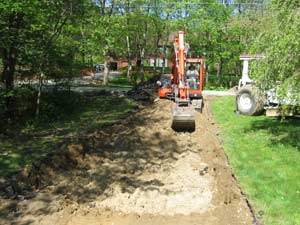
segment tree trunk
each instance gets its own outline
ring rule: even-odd
[[[89,54],[89,60],[90,68],[93,68],[93,64],[94,64],[93,60],[93,56],[91,52]]]
[[[39,82],[38,93],[37,100],[36,105],[37,103],[36,110],[36,116],[37,118],[40,114],[40,105],[41,101],[42,85],[42,80],[44,76],[44,75],[42,72],[39,77]]]
[[[223,57],[219,56],[218,63],[218,72],[217,70],[218,84],[220,85],[221,84],[222,76],[222,58]]]
[[[83,27],[79,28],[81,29],[81,38],[83,42],[82,41],[83,45],[83,50],[81,52],[82,61],[83,65],[86,65],[86,57],[85,50],[87,49],[86,44],[86,38],[85,34],[83,30]]]
[[[141,76],[141,82],[144,82],[144,61],[145,53],[146,37],[146,33],[144,33],[143,36],[142,42],[141,44],[141,40],[139,36],[138,37],[138,42],[139,54],[138,58],[139,68],[139,72]],[[147,30],[147,26],[145,23],[145,30]]]
[[[105,57],[104,67],[104,71],[103,84],[106,86],[108,83],[109,69],[109,64],[108,66],[109,62],[108,57]]]
[[[238,14],[240,15],[242,12],[242,6],[240,1],[238,4]]]
[[[108,50],[108,46],[105,47],[106,51],[105,54],[104,69],[103,85],[105,85],[105,87],[108,83],[109,71],[109,61]]]
[[[209,80],[209,74],[208,70],[209,68],[208,64],[205,64],[205,83],[208,84]]]
[[[154,57],[154,70],[156,74],[157,64],[157,60],[159,57],[159,44],[161,35],[159,31],[157,34],[156,43],[156,45]]]
[[[140,55],[140,65],[139,70],[141,77],[141,81],[143,84],[144,80],[144,57],[145,51],[144,47],[142,47]]]
[[[166,58],[166,48],[164,44],[163,47],[163,56],[162,71],[162,76],[165,72],[165,66],[166,62],[165,64]]]
[[[85,55],[84,51],[82,51],[81,56],[82,60],[82,64],[85,65],[86,64]]]
[[[11,32],[12,34],[11,39],[12,37],[12,43],[6,48],[2,48],[1,51],[3,63],[2,80],[4,81],[6,89],[8,90],[12,90],[13,89],[14,81],[14,74],[16,65],[17,57],[18,35],[23,19],[24,14],[19,12],[12,12],[9,16],[8,27],[8,31],[6,32]]]
[[[130,47],[130,45],[129,36],[126,36],[127,46],[127,58],[128,62],[127,73],[127,80],[130,81],[131,79],[131,71],[132,67],[131,62]]]
[[[16,57],[17,49],[14,47],[10,47],[9,50],[3,48],[2,51],[3,67],[2,76],[2,80],[4,81],[6,89],[10,90],[13,89],[14,81],[14,75],[16,63]]]
[[[2,59],[3,65],[2,78],[3,83],[4,81],[6,91],[7,93],[12,91],[14,87],[14,75],[16,63],[16,55],[17,49],[14,47],[10,47],[9,50],[8,50],[4,48],[2,50]],[[12,119],[12,121],[15,117],[14,98],[14,96],[9,95],[5,97],[6,111],[6,117]]]

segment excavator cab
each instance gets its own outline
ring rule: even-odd
[[[204,77],[204,59],[199,57],[197,58],[186,58],[186,63],[188,70],[187,68],[186,75],[188,88],[189,98],[195,110],[202,112],[203,104],[203,96],[202,96]]]

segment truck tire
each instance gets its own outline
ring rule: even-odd
[[[241,89],[237,92],[236,99],[236,108],[238,113],[245,115],[253,116],[254,115],[261,115],[264,110],[265,97],[264,96],[259,90],[251,88],[252,87],[245,87]]]

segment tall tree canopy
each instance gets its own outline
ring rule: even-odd
[[[268,6],[268,0],[188,0],[180,1],[158,0],[78,0],[24,0],[5,0],[0,3],[0,30],[1,70],[1,80],[5,83],[7,88],[12,88],[14,77],[29,74],[43,74],[56,79],[75,76],[81,69],[92,68],[96,63],[107,62],[109,56],[136,61],[140,68],[140,73],[143,74],[144,60],[149,56],[163,56],[168,57],[166,50],[170,44],[167,39],[170,33],[179,30],[186,31],[187,40],[191,47],[191,55],[205,55],[209,74],[217,75],[220,85],[224,84],[224,77],[228,75],[239,77],[240,73],[239,54],[248,50],[253,44],[257,50],[263,51],[263,44],[259,45],[254,41],[257,36],[264,37],[263,24],[278,26],[279,25],[268,21],[268,11],[277,6],[294,7],[298,5],[290,1],[274,0]],[[282,16],[278,13],[278,19]]]
[[[300,50],[300,36],[299,32],[300,26],[300,3],[292,1],[274,0],[268,11],[259,21],[259,32],[250,49],[254,53],[262,53],[265,55],[265,59],[257,61],[253,67],[252,72],[258,82],[263,89],[276,88],[279,96],[282,102],[288,104],[291,102],[300,102],[300,60],[299,56]],[[287,97],[292,100],[286,101]]]

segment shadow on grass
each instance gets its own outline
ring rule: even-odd
[[[86,96],[74,93],[59,93],[56,95],[53,94],[45,95],[42,101],[41,112],[41,116],[37,119],[33,117],[26,118],[24,121],[18,121],[5,128],[1,129],[0,134],[0,177],[11,175],[23,167],[30,164],[35,161],[43,159],[46,155],[57,150],[61,144],[70,139],[76,139],[78,135],[83,132],[92,132],[101,128],[112,124],[129,113],[136,109],[136,103],[127,99],[109,95],[105,93],[90,96]]]
[[[267,118],[263,120],[257,120],[252,122],[251,127],[248,131],[254,132],[257,131],[263,131],[267,132],[272,135],[270,137],[270,142],[269,140],[270,147],[279,146],[283,146],[292,147],[296,149],[296,150],[300,152],[300,141],[299,143],[300,135],[300,118],[286,118],[285,120],[281,121],[281,119],[271,118]]]

